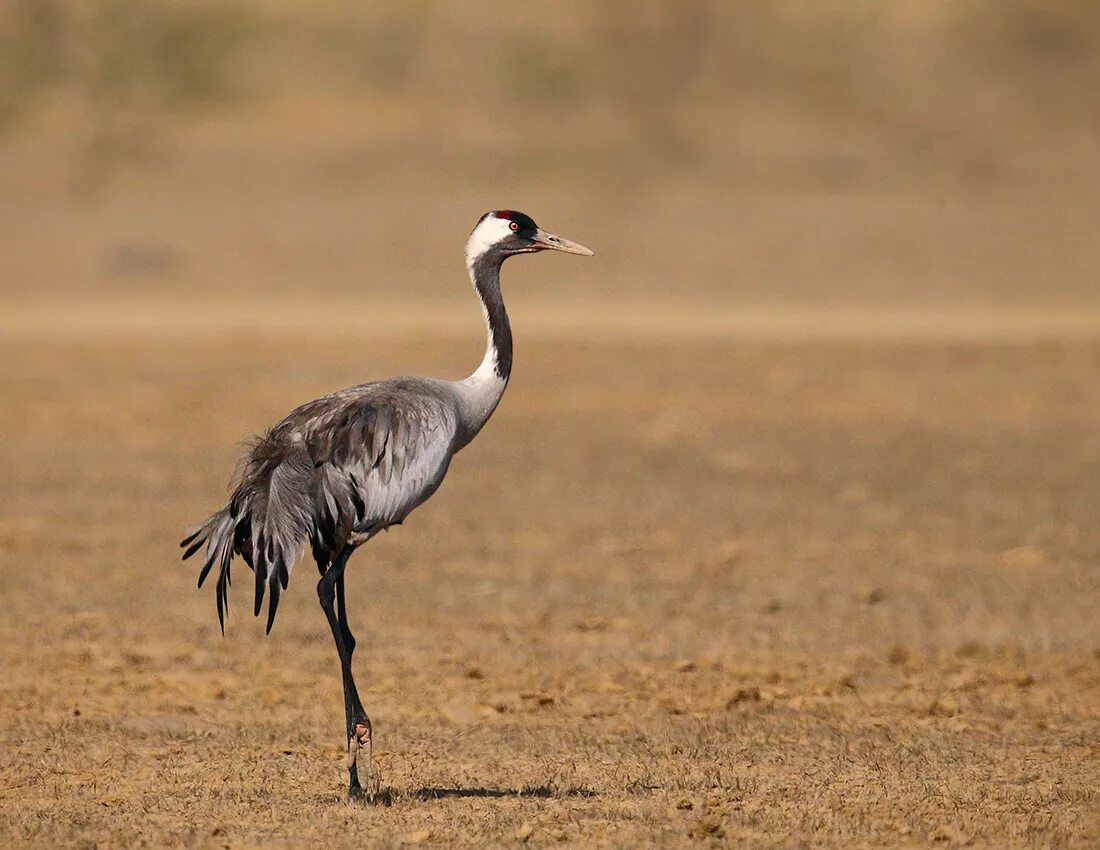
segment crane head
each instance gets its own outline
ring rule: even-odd
[[[591,257],[594,252],[584,246],[558,236],[542,229],[526,214],[510,210],[498,210],[485,213],[477,223],[468,241],[466,251],[467,262],[471,265],[484,255],[496,255],[502,260],[512,255],[551,250]]]

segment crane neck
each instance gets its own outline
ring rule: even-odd
[[[468,260],[467,266],[471,281],[480,301],[486,326],[487,338],[486,352],[481,364],[471,377],[507,382],[512,368],[512,334],[500,287],[500,270],[505,257],[495,252],[487,252],[482,255]]]
[[[494,412],[506,388],[512,365],[512,334],[500,287],[500,269],[505,256],[493,252],[467,259],[467,266],[471,281],[480,301],[485,322],[487,338],[485,354],[478,368],[467,378],[456,383],[460,404],[460,423],[458,448],[462,448],[472,440]]]

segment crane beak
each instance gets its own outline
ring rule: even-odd
[[[594,252],[581,244],[568,240],[538,228],[534,237],[534,245],[536,250],[554,250],[566,253],[587,256],[592,256]]]

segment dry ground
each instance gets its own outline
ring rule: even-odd
[[[218,0],[0,2],[0,783],[0,846],[642,845],[1100,847],[1100,292],[1099,17],[1096,4],[1033,0],[903,3],[669,0],[496,4]],[[241,440],[301,401],[336,387],[405,371],[458,377],[481,357],[477,315],[457,257],[461,238],[485,209],[513,206],[598,251],[592,262],[539,258],[507,272],[518,345],[514,383],[497,415],[427,507],[354,558],[349,580],[360,684],[376,725],[385,794],[375,807],[344,800],[338,668],[307,564],[298,569],[269,639],[238,585],[225,639],[218,635],[212,589],[195,590],[196,567],[177,562],[180,533],[217,505]]]
[[[665,340],[627,333],[607,342],[524,332],[523,310],[514,317],[520,344],[513,384],[495,420],[455,464],[441,492],[402,528],[374,542],[351,562],[350,590],[360,683],[376,726],[384,790],[379,806],[344,801],[338,668],[306,563],[297,569],[272,637],[249,614],[248,587],[235,589],[226,638],[218,635],[212,592],[194,590],[195,567],[176,562],[179,533],[218,503],[240,439],[306,398],[345,384],[404,370],[455,376],[479,357],[472,304],[469,335],[373,340],[366,328],[184,332],[172,328],[7,331],[0,345],[0,453],[6,478],[0,508],[0,845],[369,846],[722,844],[768,846],[1096,846],[1100,841],[1100,619],[1100,525],[1100,344],[1094,339],[860,341]]]

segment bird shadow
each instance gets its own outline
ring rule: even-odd
[[[372,799],[364,798],[363,802],[369,805],[388,807],[403,801],[429,802],[446,799],[475,799],[528,798],[543,799],[555,797],[572,797],[589,798],[597,796],[596,792],[586,788],[557,788],[546,785],[528,786],[518,789],[475,787],[425,787],[413,790],[400,790],[392,788],[383,788],[373,795]]]

